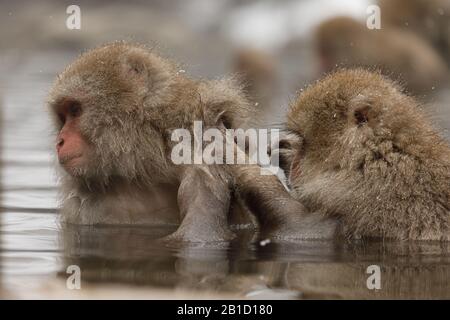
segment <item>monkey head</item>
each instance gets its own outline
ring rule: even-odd
[[[300,201],[311,211],[340,218],[344,234],[350,237],[383,237],[399,239],[448,240],[450,200],[450,148],[448,144],[427,118],[416,100],[404,94],[399,86],[379,73],[370,72],[362,69],[349,70],[339,70],[306,89],[291,107],[288,116],[288,129],[298,136],[300,141],[291,156],[289,177],[293,196]]]
[[[312,181],[316,178],[328,176],[342,176],[343,180],[353,177],[362,177],[370,170],[384,170],[384,165],[396,167],[404,155],[420,158],[426,153],[428,159],[440,158],[438,145],[442,144],[441,140],[425,119],[415,101],[402,93],[400,88],[392,81],[377,73],[369,72],[362,69],[340,70],[306,89],[291,107],[288,116],[288,129],[299,137],[300,143],[291,161],[290,182],[296,192],[308,181]],[[430,139],[435,140],[436,148],[430,147]]]
[[[165,122],[160,119],[164,114],[162,104],[170,99],[173,81],[177,76],[174,66],[142,47],[120,43],[113,43],[85,53],[67,68],[57,79],[50,93],[49,105],[55,126],[58,132],[56,146],[59,162],[68,174],[75,178],[94,179],[107,179],[114,177],[133,179],[140,175],[148,176],[148,163],[154,162],[156,167],[164,164],[164,155],[162,137],[164,129],[159,126]]]
[[[318,26],[315,36],[318,55],[320,62],[321,71],[328,72],[336,68],[337,65],[342,64],[346,65],[358,60],[354,55],[356,50],[361,50],[361,43],[357,42],[366,31],[364,26],[359,21],[346,17],[337,17],[326,21]],[[358,61],[358,63],[362,63],[364,61]],[[367,54],[371,54],[371,52],[367,52]]]

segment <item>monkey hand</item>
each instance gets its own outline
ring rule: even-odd
[[[216,242],[229,241],[234,238],[234,234],[229,230],[228,223],[228,216],[230,208],[230,190],[226,180],[218,168],[195,166],[189,166],[184,169],[178,193],[178,201],[182,222],[180,226],[176,232],[164,238],[163,241],[176,242]]]
[[[278,157],[279,166],[284,172],[286,176],[289,176],[292,162],[295,155],[297,153],[301,150],[301,147],[303,142],[302,138],[298,135],[294,133],[289,133],[281,137],[273,143],[269,151],[270,157]]]
[[[318,213],[311,213],[298,201],[291,196],[275,175],[260,175],[260,166],[254,165],[238,166],[234,167],[234,174],[237,190],[249,208],[258,218],[260,233],[260,238],[265,239],[293,240],[298,239],[329,239],[334,237],[339,225],[338,221],[325,217]]]
[[[294,214],[287,219],[280,221],[272,227],[268,229],[262,228],[259,237],[261,239],[271,239],[284,241],[297,240],[328,240],[333,239],[338,235],[338,231],[340,227],[340,223],[337,219],[325,218],[320,214],[316,213],[309,213],[291,212]]]

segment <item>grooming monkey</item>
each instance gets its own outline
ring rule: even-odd
[[[253,113],[252,107],[232,80],[209,81],[196,81],[177,71],[175,66],[143,47],[124,43],[113,43],[85,53],[69,66],[57,79],[50,93],[49,106],[58,135],[56,146],[59,162],[64,170],[61,174],[63,199],[61,213],[63,222],[81,224],[148,224],[163,223],[180,224],[178,230],[167,239],[200,242],[230,240],[234,234],[229,230],[230,208],[241,195],[237,194],[233,173],[241,166],[217,165],[175,165],[170,158],[174,143],[171,139],[173,129],[184,128],[192,132],[194,120],[202,120],[204,129],[213,128],[224,129],[240,127]],[[276,192],[277,199],[289,202],[298,215],[286,215],[281,219],[277,213],[270,210],[280,211],[280,207],[259,208],[255,215],[268,214],[264,219],[271,223],[262,223],[262,230],[275,235],[287,225],[291,228],[301,221],[302,206],[291,199],[284,188],[275,176],[265,178]],[[260,191],[257,187],[252,194],[256,202]],[[254,165],[253,170],[261,169]]]
[[[290,156],[289,183],[292,189],[292,195],[302,203],[309,211],[321,216],[338,218],[340,222],[339,232],[351,238],[368,237],[378,237],[405,240],[448,240],[450,216],[450,146],[431,125],[415,100],[404,94],[397,84],[378,73],[369,72],[362,69],[350,70],[341,70],[328,76],[305,90],[291,107],[288,114],[287,127],[291,133]],[[295,134],[298,139],[292,139]]]
[[[317,48],[323,71],[330,72],[338,66],[343,67],[352,67],[377,68],[387,75],[402,79],[409,90],[415,93],[425,93],[440,85],[447,76],[447,67],[444,61],[427,42],[413,33],[397,28],[384,28],[380,30],[370,30],[362,23],[352,18],[346,17],[336,17],[324,22],[317,28],[316,35]]]

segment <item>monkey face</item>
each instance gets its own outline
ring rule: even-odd
[[[61,124],[61,128],[57,137],[56,148],[59,162],[68,173],[74,176],[80,175],[88,164],[89,155],[92,147],[82,135],[79,128],[80,118],[83,111],[82,106],[78,101],[72,100],[63,100],[54,108]]]
[[[414,104],[411,99],[400,92],[394,83],[377,73],[372,73],[359,69],[338,71],[305,90],[291,107],[288,116],[288,129],[300,137],[302,141],[301,147],[296,149],[291,163],[290,178],[291,184],[301,184],[323,174],[340,174],[347,172],[361,173],[366,162],[380,158],[392,151],[409,150],[411,144],[404,137],[412,137],[411,130],[419,130],[414,123],[418,116],[410,106]]]
[[[90,179],[108,179],[112,177],[131,179],[138,176],[138,170],[144,170],[145,162],[150,163],[159,159],[152,159],[148,149],[161,150],[161,139],[152,127],[152,110],[167,100],[168,91],[172,80],[172,67],[163,60],[140,47],[119,43],[115,43],[91,51],[83,55],[67,68],[58,78],[50,94],[49,104],[58,133],[56,148],[60,164],[70,175]]]

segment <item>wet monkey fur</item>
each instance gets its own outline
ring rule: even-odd
[[[173,129],[184,128],[191,131],[195,120],[201,120],[204,128],[238,128],[254,114],[253,105],[249,104],[234,80],[199,81],[188,78],[184,73],[179,73],[174,65],[142,46],[118,42],[94,49],[82,55],[59,75],[49,95],[48,103],[57,133],[56,149],[61,167],[62,198],[61,213],[62,222],[80,224],[147,224],[164,223],[179,224],[178,230],[167,238],[173,240],[201,242],[230,240],[233,236],[228,224],[230,208],[234,207],[235,198],[241,198],[235,178],[239,166],[219,165],[175,165],[170,157],[175,142],[170,140]],[[289,196],[275,176],[263,178],[280,192],[277,196],[298,206]],[[267,229],[278,230],[281,225],[295,225],[296,215],[289,215],[282,219],[274,219]],[[270,215],[270,207],[255,213]],[[258,197],[259,187],[251,195]]]
[[[370,237],[403,240],[449,240],[450,204],[450,148],[448,143],[431,124],[416,100],[404,94],[398,85],[381,74],[357,69],[337,71],[306,89],[292,105],[288,114],[287,126],[291,134],[288,172],[292,195],[302,203],[309,211],[321,216],[337,218],[340,222],[340,233],[350,238]]]

